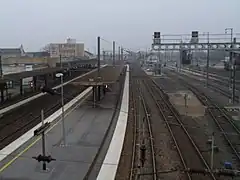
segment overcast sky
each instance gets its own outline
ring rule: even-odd
[[[159,31],[163,34],[176,33],[189,33],[193,30],[198,30],[202,32],[219,33],[224,33],[225,27],[233,27],[235,32],[240,32],[240,20],[239,22],[240,13],[239,9],[240,5],[240,0],[0,0],[0,4],[1,8],[0,13],[0,47],[18,47],[21,43],[27,51],[37,51],[47,43],[56,42],[62,42],[69,37],[77,39],[77,41],[85,43],[86,47],[92,51],[96,45],[96,37],[100,36],[109,41],[115,40],[125,47],[134,49],[150,47],[152,35],[154,31]],[[104,48],[111,48],[111,43],[103,42]]]

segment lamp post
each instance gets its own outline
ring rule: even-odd
[[[63,141],[63,145],[64,147],[66,142],[65,131],[65,124],[64,120],[65,122],[64,118],[65,114],[64,116],[64,99],[63,92],[64,94],[63,89],[63,75],[62,73],[58,73],[57,72],[56,77],[61,79],[61,101],[62,115],[62,127]]]

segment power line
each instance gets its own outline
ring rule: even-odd
[[[113,43],[109,41],[100,37],[101,40],[105,42],[110,44],[111,46],[112,44]]]
[[[101,37],[100,38],[100,39],[107,43],[109,43],[111,46],[113,42],[111,42]],[[119,43],[115,41],[115,45],[116,44],[121,47],[123,46]]]

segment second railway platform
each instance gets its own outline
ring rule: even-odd
[[[47,153],[57,160],[48,164],[48,170],[43,172],[41,169],[42,165],[31,157],[41,154],[41,143],[35,138],[32,139],[10,155],[1,162],[0,177],[5,178],[17,178],[30,179],[34,176],[34,179],[82,179],[87,172],[94,158],[98,151],[109,125],[114,120],[113,126],[117,122],[113,118],[114,111],[119,111],[115,109],[116,97],[116,92],[118,92],[116,84],[122,83],[123,79],[118,82],[112,82],[111,89],[112,92],[107,92],[109,96],[105,96],[99,103],[97,108],[92,108],[92,101],[86,102],[68,115],[66,118],[66,146],[61,147],[60,145],[62,141],[61,130],[61,123],[57,124],[54,128],[50,130],[46,136]],[[118,112],[115,112],[115,116],[118,116]],[[119,77],[115,76],[117,81]]]

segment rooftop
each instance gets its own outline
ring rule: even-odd
[[[21,54],[21,49],[19,48],[0,48],[0,53],[3,54]]]
[[[22,45],[18,48],[0,48],[0,54],[20,54],[24,53],[24,50]]]

